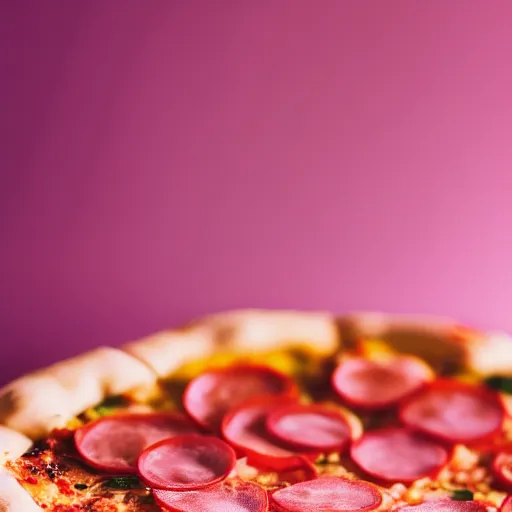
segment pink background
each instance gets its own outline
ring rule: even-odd
[[[508,0],[384,0],[303,0],[70,1],[1,2],[1,59],[0,332],[2,343],[2,382],[20,373],[102,343],[116,344],[209,311],[250,306],[342,310],[363,308],[448,314],[480,325],[512,329],[512,3]]]

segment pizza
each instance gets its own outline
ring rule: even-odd
[[[102,347],[19,378],[0,390],[0,511],[111,512],[347,512],[370,511],[435,512],[512,512],[512,341],[506,333],[480,331],[445,318],[356,313],[339,316],[318,312],[244,310],[217,314],[130,343],[120,348]]]

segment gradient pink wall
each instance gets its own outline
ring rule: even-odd
[[[2,344],[2,382],[20,373],[102,343],[116,344],[212,310],[251,306],[342,310],[360,308],[449,314],[481,325],[512,329],[512,1],[316,0],[97,1],[3,2],[0,11],[2,64],[1,68],[0,333]]]

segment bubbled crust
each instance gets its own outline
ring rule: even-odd
[[[334,317],[328,313],[318,312],[240,310],[207,316],[192,322],[182,329],[163,331],[147,338],[127,344],[124,349],[154,370],[160,378],[165,378],[182,365],[196,359],[204,359],[218,352],[245,353],[255,353],[282,350],[296,346],[308,346],[322,353],[333,353],[339,348],[340,336]]]
[[[76,415],[104,400],[107,396],[120,394],[141,386],[148,386],[156,380],[156,375],[147,366],[123,351],[108,347],[101,347],[92,351],[58,363],[15,380],[0,390],[0,423],[20,432],[33,439],[44,437],[54,428],[62,427]]]
[[[462,326],[451,318],[438,316],[414,315],[393,315],[377,312],[356,312],[339,317],[341,337],[347,346],[353,346],[360,338],[383,340],[395,350],[402,353],[410,353],[426,360],[437,370],[462,371],[467,370],[483,377],[495,374],[512,375],[512,338],[504,333],[484,332]]]

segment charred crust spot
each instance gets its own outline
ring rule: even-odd
[[[62,471],[60,467],[55,463],[52,462],[47,464],[44,469],[47,475],[50,479],[50,480],[54,480],[57,477],[62,476]]]

